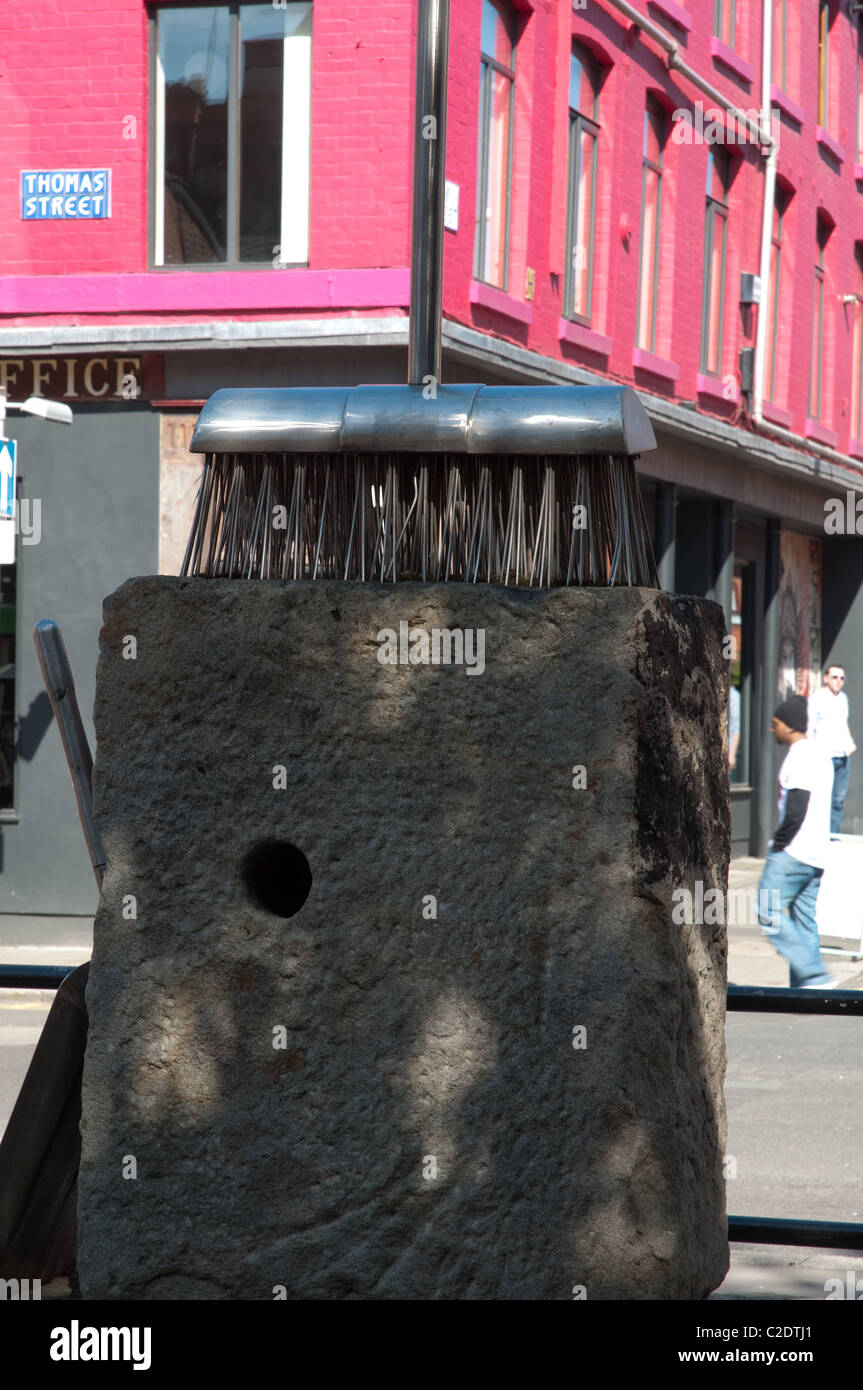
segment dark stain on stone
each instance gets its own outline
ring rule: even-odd
[[[638,844],[645,866],[640,877],[643,888],[667,878],[680,881],[688,866],[726,863],[730,850],[730,797],[728,773],[719,732],[728,697],[728,665],[721,652],[725,626],[722,607],[708,600],[659,594],[654,613],[646,612],[641,620],[641,638],[634,673],[646,694],[633,705],[637,728],[636,803]],[[685,721],[675,744],[673,714]],[[694,735],[685,739],[686,722]],[[689,636],[689,649],[681,638]]]

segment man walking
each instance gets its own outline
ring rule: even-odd
[[[857,750],[849,730],[849,702],[844,690],[845,672],[842,666],[832,663],[825,670],[825,684],[809,699],[808,735],[832,760],[834,771],[831,806],[830,831],[832,836],[839,835],[850,774],[850,755]]]
[[[829,756],[807,735],[808,708],[806,698],[794,695],[778,706],[770,726],[778,744],[789,747],[780,771],[779,827],[770,846],[758,893],[758,916],[764,933],[789,963],[791,988],[835,988],[837,981],[828,973],[822,960],[815,914],[817,898],[829,848],[829,830],[833,770]]]

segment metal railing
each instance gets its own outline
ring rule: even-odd
[[[60,966],[12,965],[0,964],[0,989],[20,989],[24,988],[45,989],[58,989],[66,977],[77,967],[74,965]]]

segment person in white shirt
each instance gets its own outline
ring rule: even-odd
[[[834,771],[830,828],[832,836],[839,835],[850,774],[850,755],[857,751],[849,729],[849,701],[844,691],[845,671],[841,665],[832,663],[825,670],[825,684],[810,697],[808,709],[808,735],[832,760]]]
[[[829,850],[833,768],[829,756],[806,734],[808,713],[806,698],[794,695],[777,707],[770,728],[778,743],[789,747],[780,771],[779,826],[771,843],[758,892],[758,916],[764,933],[789,962],[790,988],[835,988],[837,982],[826,970],[821,955],[815,912],[818,893]]]

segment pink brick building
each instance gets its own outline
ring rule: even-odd
[[[764,719],[780,686],[809,691],[827,658],[844,660],[853,709],[863,678],[860,538],[825,530],[825,501],[863,492],[863,46],[858,12],[812,0],[454,0],[451,10],[443,362],[447,379],[504,382],[624,380],[643,394],[660,446],[639,464],[665,585],[721,601],[736,638],[732,670],[744,710],[740,757],[732,773],[736,847],[758,849],[772,829],[773,763]],[[186,449],[198,406],[221,385],[336,384],[405,379],[409,274],[415,0],[187,4],[185,0],[4,1],[0,15],[0,385],[14,402],[33,392],[69,401],[77,414],[70,433],[16,418],[22,495],[44,500],[44,538],[5,574],[7,654],[18,651],[3,710],[10,774],[5,795],[7,911],[55,911],[60,889],[35,880],[32,820],[60,797],[55,835],[68,813],[55,748],[13,740],[40,688],[28,631],[37,616],[66,617],[87,703],[101,598],[132,572],[178,571],[199,465]],[[62,876],[81,912],[93,897],[74,835],[63,823]],[[863,791],[852,774],[846,829],[863,828]]]

